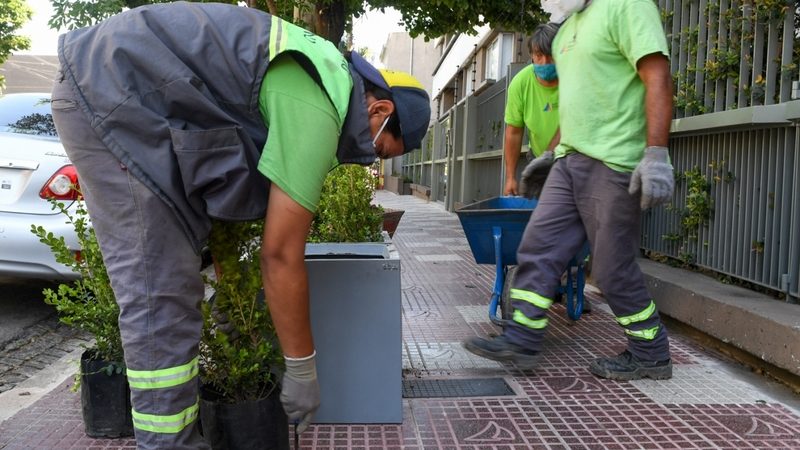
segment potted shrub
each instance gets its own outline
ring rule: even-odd
[[[312,243],[335,242],[382,242],[382,229],[384,209],[380,206],[372,204],[372,200],[374,192],[374,177],[365,167],[354,165],[340,165],[328,175],[323,186],[318,209],[311,227],[308,241]]]
[[[215,263],[216,279],[205,278],[214,290],[213,298],[203,305],[204,325],[200,349],[201,385],[200,418],[203,435],[213,449],[289,449],[288,420],[279,400],[279,378],[276,372],[284,363],[269,312],[263,297],[259,258],[263,221],[249,222],[214,222],[209,240],[209,247]]]
[[[81,250],[76,254],[67,245],[63,236],[57,237],[40,226],[32,225],[32,232],[39,237],[40,241],[49,247],[58,262],[68,266],[81,276],[77,281],[59,284],[57,290],[47,289],[43,291],[46,303],[55,306],[61,322],[87,332],[93,337],[94,346],[86,349],[82,355],[74,389],[80,389],[85,433],[92,437],[120,437],[133,435],[129,386],[125,370],[122,345],[118,323],[119,309],[115,299],[96,238],[84,203],[78,200],[74,214],[61,202],[53,201],[53,208],[59,210],[74,227]]]
[[[324,183],[318,211],[313,222],[309,238],[310,243],[335,242],[379,242],[383,240],[381,231],[386,231],[391,239],[405,211],[378,206],[373,203],[375,173],[355,165],[342,165],[333,170]]]

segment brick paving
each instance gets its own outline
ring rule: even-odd
[[[672,334],[673,380],[618,382],[595,378],[585,368],[596,356],[616,354],[624,348],[625,340],[603,300],[595,294],[586,294],[595,306],[594,312],[572,323],[561,305],[554,305],[540,368],[530,372],[475,357],[462,349],[460,343],[466,337],[499,332],[488,320],[487,308],[495,267],[475,264],[457,217],[436,204],[409,196],[398,196],[381,190],[376,199],[381,205],[406,211],[393,240],[402,257],[403,357],[403,378],[425,380],[475,378],[503,378],[515,395],[491,397],[412,398],[404,400],[404,420],[402,425],[314,425],[301,438],[300,447],[311,449],[680,449],[800,449],[800,415],[798,397],[764,379],[753,376],[682,337]],[[78,395],[69,392],[70,379],[40,400],[0,425],[0,449],[135,449],[133,440],[93,440],[84,436]]]

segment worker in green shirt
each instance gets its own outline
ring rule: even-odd
[[[536,158],[547,151],[551,152],[559,142],[558,101],[558,77],[551,53],[552,42],[558,30],[558,25],[553,23],[538,25],[528,42],[528,48],[533,64],[524,68],[512,78],[507,91],[507,101],[505,111],[505,120],[506,124],[504,148],[505,156],[505,183],[503,195],[518,195],[517,166],[521,150],[524,130],[528,130],[530,150]]]
[[[672,368],[668,337],[636,261],[641,211],[671,201],[674,187],[674,175],[667,148],[672,114],[672,83],[668,59],[668,48],[657,7],[652,0],[543,0],[542,8],[566,19],[553,42],[553,55],[559,75],[560,141],[553,157],[539,156],[523,170],[522,179],[534,185],[546,179],[539,202],[525,231],[518,254],[518,269],[511,295],[514,307],[513,318],[502,335],[487,339],[474,337],[463,344],[471,352],[494,360],[514,362],[520,368],[535,368],[548,322],[546,314],[553,301],[563,268],[588,238],[593,253],[593,276],[627,338],[627,348],[617,356],[598,358],[590,364],[589,372],[601,377],[620,380],[671,378]]]
[[[332,43],[277,17],[255,9],[224,4],[179,2],[135,7],[93,26],[61,34],[58,49],[60,68],[52,93],[53,118],[66,151],[76,168],[120,312],[119,321],[131,394],[134,431],[138,449],[207,449],[198,429],[198,355],[202,318],[199,306],[204,295],[200,253],[214,220],[239,221],[265,218],[260,260],[265,294],[286,364],[280,399],[288,416],[303,433],[321,402],[309,316],[309,292],[304,256],[305,245],[325,177],[331,168],[342,163],[371,164],[377,157],[391,158],[419,148],[430,121],[429,97],[418,81],[406,73],[377,70],[356,53],[342,54]]]

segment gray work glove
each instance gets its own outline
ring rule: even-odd
[[[554,163],[554,154],[552,150],[548,150],[538,157],[534,159],[523,169],[519,186],[519,194],[529,199],[534,197],[538,198],[540,195],[545,182],[551,168]]]
[[[228,336],[228,339],[232,341],[237,339],[240,335],[233,324],[230,321],[228,314],[220,311],[218,307],[216,293],[213,293],[209,300],[210,306],[210,313],[212,321],[216,330]]]
[[[641,189],[641,198],[640,205],[643,210],[668,202],[672,199],[674,188],[674,170],[669,161],[668,148],[652,146],[645,149],[644,156],[635,169],[632,175],[629,186],[629,194],[634,194]]]
[[[283,378],[280,399],[290,422],[296,422],[296,433],[301,433],[306,430],[319,406],[320,402],[320,393],[316,369],[315,359],[316,351],[306,358],[293,358],[285,357],[286,369]]]

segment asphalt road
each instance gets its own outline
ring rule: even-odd
[[[0,278],[0,349],[15,339],[27,328],[48,317],[55,314],[55,308],[44,303],[42,291],[45,287],[55,288],[57,284],[35,280],[24,280],[4,278]]]

